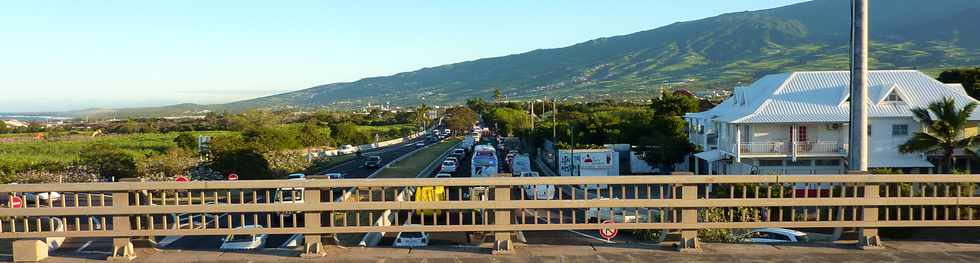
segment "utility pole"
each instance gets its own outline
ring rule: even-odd
[[[869,0],[852,0],[852,13],[850,73],[850,115],[848,163],[848,173],[866,173],[868,169],[868,118],[867,103],[868,79],[869,19]]]

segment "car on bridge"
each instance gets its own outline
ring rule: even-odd
[[[328,174],[324,174],[330,179],[344,179],[344,177],[345,177],[343,173],[326,173]]]
[[[429,243],[429,235],[424,232],[400,232],[396,237],[393,246],[396,247],[426,247]],[[421,226],[419,225],[404,225],[407,226]]]
[[[809,238],[806,233],[794,230],[782,228],[756,228],[758,229],[753,229],[748,233],[741,236],[745,242],[756,243],[786,243],[805,242],[809,242]]]
[[[260,248],[264,246],[268,237],[268,234],[240,234],[238,235],[229,235],[222,239],[222,243],[220,246],[220,250],[248,250]],[[235,228],[236,229],[259,229],[263,227],[260,225],[247,225]]]
[[[376,155],[372,155],[371,157],[370,155],[364,165],[365,168],[380,168],[382,162],[382,158],[380,156]]]
[[[447,173],[452,173],[456,172],[457,168],[457,165],[455,161],[449,160],[444,160],[439,169],[440,172]]]

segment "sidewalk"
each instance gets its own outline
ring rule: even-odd
[[[535,244],[521,247],[512,255],[491,255],[487,245],[480,247],[471,246],[429,247],[415,249],[382,247],[366,248],[355,247],[351,248],[328,247],[326,257],[315,259],[302,259],[298,257],[299,252],[292,250],[270,250],[259,252],[177,251],[167,250],[148,254],[140,253],[135,262],[282,262],[286,261],[325,262],[769,262],[774,261],[793,262],[980,262],[980,243],[951,243],[924,241],[885,241],[886,248],[879,250],[859,250],[850,245],[816,244],[787,245],[739,244],[704,244],[703,252],[683,253],[674,251],[668,246],[640,245],[561,245]],[[88,260],[68,255],[60,255],[44,262],[84,262]]]

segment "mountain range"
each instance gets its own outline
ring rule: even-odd
[[[593,100],[649,97],[665,85],[693,90],[722,89],[753,81],[763,75],[781,72],[809,70],[844,70],[848,64],[850,17],[850,0],[816,0],[765,10],[730,13],[694,21],[680,22],[654,29],[625,35],[600,38],[561,48],[535,50],[524,53],[449,64],[386,76],[367,78],[352,82],[327,84],[276,95],[217,105],[182,104],[173,106],[116,110],[94,109],[76,112],[70,115],[132,115],[193,113],[203,110],[240,110],[252,108],[289,106],[306,108],[325,107],[340,109],[360,107],[368,103],[412,106],[424,102],[431,105],[458,104],[471,97],[489,98],[499,88],[508,99],[539,98],[543,96],[572,99]],[[872,69],[919,69],[935,75],[940,69],[980,65],[980,0],[880,0],[871,2]]]

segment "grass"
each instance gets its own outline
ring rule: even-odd
[[[414,178],[420,171],[424,169],[437,158],[461,141],[459,140],[448,140],[450,141],[441,142],[419,151],[404,159],[389,165],[380,172],[373,178]]]
[[[31,140],[0,143],[0,171],[6,170],[11,171],[21,170],[65,167],[77,159],[82,150],[93,143],[104,143],[117,146],[138,159],[163,152],[172,147],[177,147],[173,139],[181,133],[166,133],[162,134],[138,134],[114,135],[95,137],[71,137],[63,140],[43,141],[37,141]],[[219,131],[210,132],[190,132],[194,135],[208,135],[212,136],[230,134],[235,132]]]

